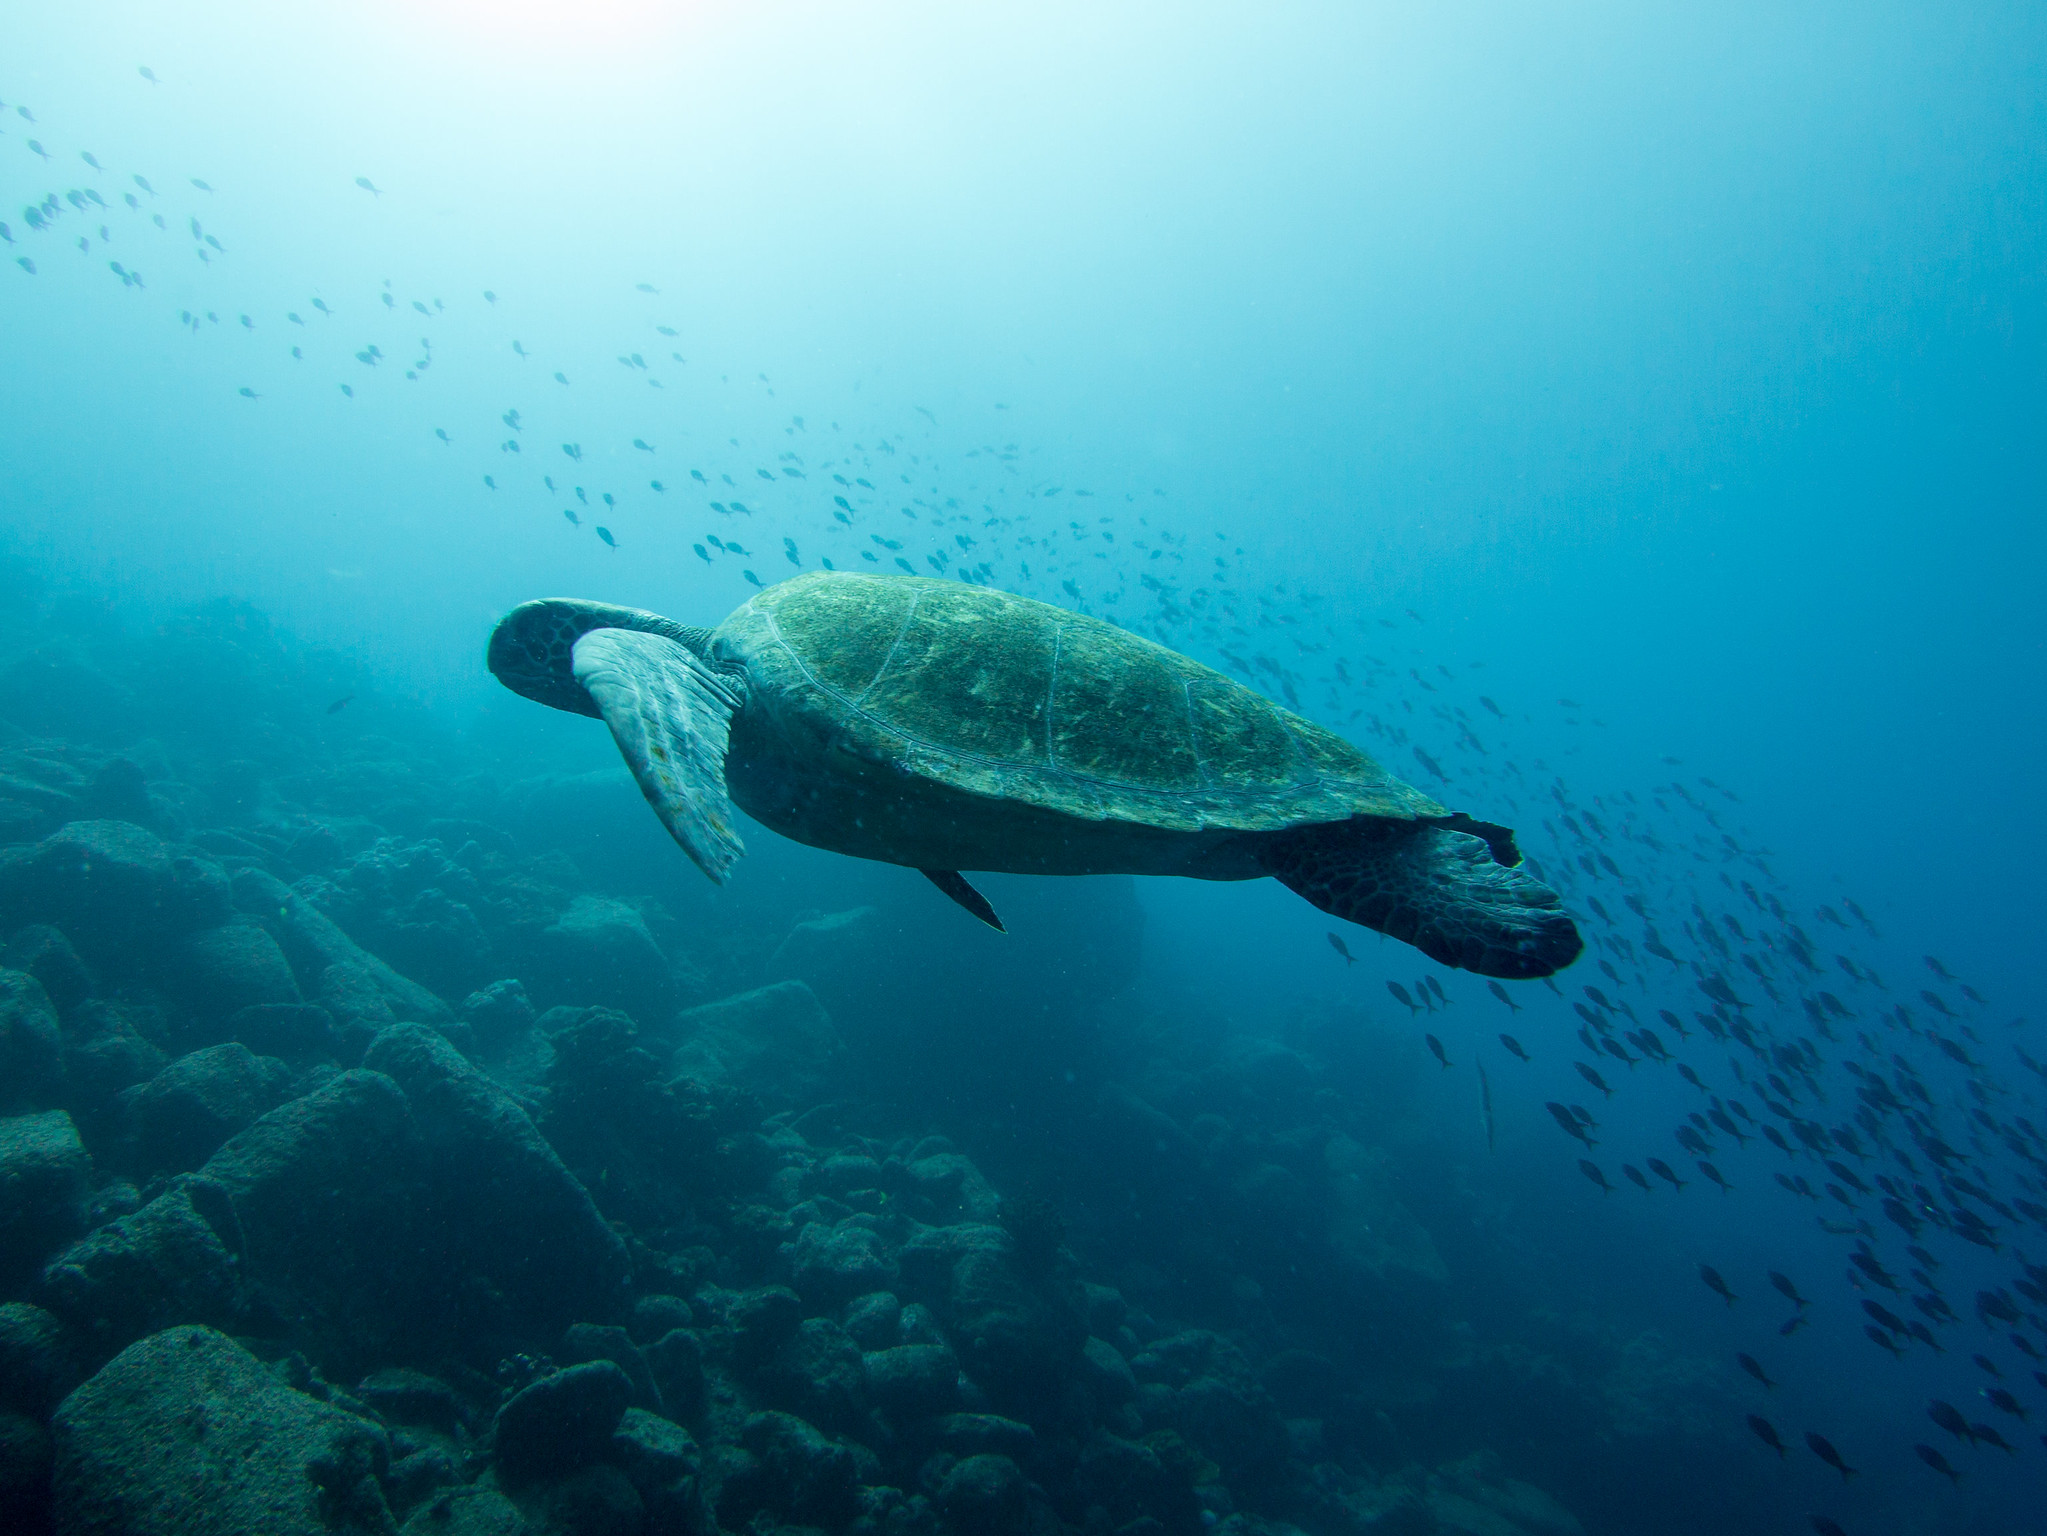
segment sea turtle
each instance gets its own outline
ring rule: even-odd
[[[764,589],[712,631],[602,602],[548,598],[514,608],[491,635],[487,663],[502,683],[531,700],[604,719],[647,799],[675,839],[713,881],[721,881],[742,851],[733,806],[799,843],[917,869],[985,923],[1002,925],[960,869],[1058,875],[1124,873],[1234,880],[1272,876],[1324,911],[1404,940],[1444,963],[1507,979],[1546,976],[1578,957],[1582,940],[1553,892],[1521,871],[1511,832],[1446,808],[1393,776],[1348,742],[1206,666],[1100,620],[975,584],[909,576],[814,571]]]

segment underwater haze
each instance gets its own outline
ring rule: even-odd
[[[9,14],[0,72],[0,1518],[8,1532],[451,1532],[564,1536],[1611,1536],[1639,1532],[1971,1536],[2041,1530],[2047,1432],[2047,1044],[2040,1032],[2047,529],[2047,14],[2025,4],[1002,6],[384,0],[359,6],[77,4]],[[508,690],[485,663],[494,625],[533,598],[620,604],[707,629],[791,577],[918,577],[935,605],[1034,598],[1138,675],[1162,645],[1207,668],[1241,738],[1316,721],[1441,809],[1512,829],[1481,876],[1556,893],[1586,944],[1574,965],[1513,980],[1279,861],[1270,880],[967,871],[964,890],[734,820],[746,854],[714,885],[683,848],[690,810],[731,808],[693,779],[672,839],[575,679],[568,713]],[[1128,693],[1088,724],[1132,762],[1155,741]],[[969,669],[962,732],[997,718],[995,659]]]

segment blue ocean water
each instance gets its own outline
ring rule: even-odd
[[[124,753],[167,804],[157,836],[240,866],[198,834],[337,832],[326,866],[270,857],[275,876],[329,881],[378,834],[418,847],[436,816],[489,827],[560,889],[633,904],[680,975],[638,1025],[775,980],[793,925],[872,908],[816,990],[847,1043],[834,1076],[777,1085],[767,1104],[828,1153],[815,1109],[844,1101],[847,1137],[947,1136],[1003,1196],[1056,1209],[1073,1266],[1147,1317],[1124,1354],[1200,1329],[1232,1341],[1289,1437],[1267,1465],[1162,1396],[1192,1390],[1158,1365],[1122,1441],[1169,1432],[1225,1471],[1206,1517],[1345,1530],[1806,1531],[2036,1530],[2047,1401],[2047,1158],[2037,997],[2041,614],[2047,24],[2027,6],[1013,7],[453,4],[347,8],[88,6],[12,16],[0,69],[0,492],[8,610],[0,716],[22,850],[60,834],[45,765]],[[482,666],[491,625],[530,597],[585,596],[712,626],[758,588],[822,566],[910,571],[1041,598],[1164,642],[1333,728],[1444,804],[1511,827],[1589,940],[1571,970],[1495,990],[1261,882],[979,879],[1012,932],[987,935],[908,871],[840,859],[747,827],[748,858],[714,890],[647,815],[602,728],[508,694]],[[518,953],[485,913],[467,960],[404,891],[328,914],[456,1013]],[[1122,1531],[1173,1512],[1090,1500],[1049,1450],[1033,1517]],[[101,1180],[123,1169],[117,1120],[33,1094],[8,1110],[72,1112]],[[1928,1420],[1936,1400],[2002,1432],[2011,1454]],[[652,1244],[660,1222],[604,1187],[596,1206]],[[714,1242],[722,1287],[780,1284]],[[1547,1104],[1588,1108],[1587,1145],[1568,1139]],[[1017,1412],[1049,1446],[1083,1429]],[[441,875],[417,885],[484,913]]]

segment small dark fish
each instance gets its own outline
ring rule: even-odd
[[[1958,1484],[1959,1474],[1938,1449],[1921,1443],[1913,1447],[1916,1456],[1929,1468],[1946,1477],[1952,1482]]]
[[[1355,958],[1349,951],[1343,939],[1337,934],[1333,932],[1327,932],[1326,937],[1331,947],[1343,958],[1347,965],[1355,964]]]
[[[632,440],[632,446],[636,449],[652,453],[655,451],[652,446],[639,437]]]
[[[595,529],[597,536],[609,547],[616,549],[618,545],[610,530],[599,524]]]
[[[1531,1059],[1515,1037],[1501,1033],[1499,1038],[1504,1048],[1515,1057],[1525,1062]]]
[[[358,176],[353,183],[358,187],[369,192],[374,196],[381,196],[380,189],[375,186],[367,176]]]
[[[1817,1432],[1807,1431],[1805,1437],[1805,1444],[1818,1458],[1842,1474],[1844,1481],[1858,1474],[1858,1470],[1848,1466],[1833,1445]]]
[[[1790,1337],[1807,1324],[1808,1319],[1805,1313],[1796,1313],[1778,1329],[1780,1337]]]
[[[1808,1517],[1816,1536],[1846,1536],[1846,1532],[1832,1519],[1823,1515],[1813,1514]]]
[[[1443,1067],[1447,1069],[1452,1065],[1448,1059],[1445,1049],[1441,1041],[1432,1034],[1425,1034],[1425,1041],[1431,1052]]]
[[[1723,1194],[1732,1194],[1733,1188],[1725,1179],[1715,1165],[1708,1161],[1699,1160],[1697,1165],[1704,1176],[1722,1190]]]
[[[1545,1103],[1546,1109],[1564,1132],[1589,1147],[1595,1144],[1587,1133],[1585,1128],[1566,1106],[1553,1101]]]
[[[2002,1388],[1986,1388],[1981,1390],[1981,1395],[1999,1410],[2024,1421],[2028,1418],[2027,1411],[2010,1392]]]
[[[1969,1424],[1955,1407],[1945,1401],[1932,1400],[1927,1409],[1928,1417],[1939,1427],[1960,1439],[1969,1440],[1973,1439]]]
[[[1420,1008],[1401,984],[1393,981],[1386,981],[1386,988],[1397,1001],[1408,1008],[1411,1014],[1420,1013]]]
[[[1907,1330],[1902,1319],[1878,1302],[1866,1299],[1861,1304],[1863,1310],[1875,1322],[1892,1333],[1902,1333]]]
[[[342,697],[329,704],[324,712],[330,716],[338,713],[354,700],[356,696],[353,693]]]
[[[1645,1160],[1650,1171],[1673,1186],[1674,1190],[1681,1190],[1686,1186],[1686,1182],[1679,1179],[1669,1165],[1660,1159],[1650,1158]]]
[[[208,183],[201,179],[197,178],[190,178],[190,184],[199,190],[210,193],[214,190]]]
[[[2008,1443],[1994,1427],[1986,1424],[1973,1422],[1968,1425],[1969,1437],[1977,1443],[1986,1444],[2005,1450],[2009,1454],[2015,1454],[2015,1448]]]
[[[1515,1012],[1522,1011],[1519,1005],[1515,1003],[1506,989],[1496,980],[1489,980],[1488,989],[1498,1000]]]
[[[1704,1284],[1717,1295],[1724,1299],[1730,1307],[1738,1300],[1718,1271],[1710,1265],[1701,1264],[1697,1267],[1699,1275]]]
[[[1783,1459],[1787,1454],[1787,1450],[1774,1426],[1766,1419],[1759,1415],[1751,1414],[1747,1416],[1747,1424],[1755,1435]]]
[[[1777,1384],[1769,1378],[1759,1363],[1747,1353],[1738,1353],[1736,1359],[1740,1367],[1766,1388],[1774,1389]]]
[[[1613,1091],[1606,1085],[1598,1072],[1590,1066],[1582,1062],[1574,1064],[1576,1072],[1587,1082],[1598,1089],[1608,1098],[1612,1097]]]
[[[563,516],[575,526],[580,526],[580,519],[576,512],[571,508],[563,508]]]
[[[1653,1193],[1653,1187],[1641,1170],[1630,1164],[1622,1164],[1623,1175],[1644,1191]]]
[[[1598,1166],[1588,1159],[1580,1159],[1578,1165],[1581,1172],[1586,1178],[1600,1187],[1603,1193],[1612,1193],[1612,1187]]]

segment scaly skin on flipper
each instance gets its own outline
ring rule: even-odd
[[[585,632],[572,647],[572,674],[598,706],[639,787],[663,824],[708,877],[720,884],[745,849],[733,826],[735,815],[723,774],[732,715],[744,702],[743,693],[678,642],[657,634],[606,627]]]
[[[1519,871],[1495,862],[1486,840],[1437,825],[1361,818],[1350,822],[1302,827],[1270,835],[1261,846],[1261,862],[1273,876],[1320,909],[1411,944],[1444,964],[1506,979],[1533,979],[1569,966],[1582,950],[1582,940],[1553,892]]]

